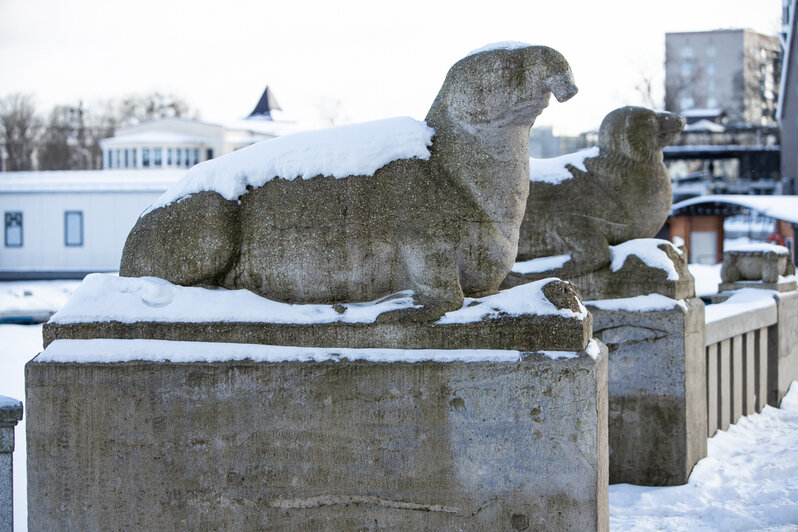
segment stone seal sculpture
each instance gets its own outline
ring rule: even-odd
[[[570,157],[574,161],[564,165],[565,175],[557,179],[537,179],[533,166],[530,192],[520,232],[518,262],[537,258],[570,255],[569,259],[556,269],[545,272],[546,276],[560,276],[567,279],[598,270],[610,263],[609,247],[634,239],[654,237],[667,219],[672,202],[672,192],[669,175],[663,161],[662,149],[678,136],[684,125],[684,119],[674,114],[629,106],[610,111],[600,126],[598,148],[581,152],[583,157]]]
[[[430,319],[462,306],[464,295],[478,297],[495,292],[515,261],[519,230],[529,190],[528,133],[536,118],[548,104],[550,94],[563,103],[577,92],[568,62],[556,51],[546,47],[506,43],[472,53],[452,66],[425,120],[434,133],[427,155],[395,159],[372,172],[335,179],[322,168],[309,175],[272,175],[263,184],[249,185],[240,193],[221,193],[204,185],[179,197],[169,196],[142,215],[128,237],[119,270],[122,276],[156,276],[181,285],[207,285],[250,290],[267,298],[293,303],[328,303],[372,300],[411,288],[419,305],[414,319]],[[246,172],[226,168],[225,157],[235,156],[238,152],[197,166],[192,172],[212,173],[214,184],[229,179],[240,184],[247,182]]]

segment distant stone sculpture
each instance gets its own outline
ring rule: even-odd
[[[566,174],[558,179],[536,180],[533,166],[530,192],[520,234],[518,260],[525,261],[542,257],[564,256],[564,263],[544,274],[570,278],[596,271],[610,263],[610,247],[633,239],[654,237],[665,222],[672,204],[672,192],[669,175],[663,162],[662,149],[677,137],[684,125],[684,119],[671,113],[657,112],[642,107],[623,107],[608,113],[600,126],[598,151],[584,151],[581,157],[571,157],[572,162],[565,163]]]
[[[371,300],[410,288],[423,308],[416,310],[415,319],[429,319],[461,306],[465,295],[477,297],[495,292],[513,264],[529,185],[528,132],[553,93],[558,101],[566,101],[577,92],[568,62],[551,48],[507,43],[473,53],[453,65],[425,120],[435,133],[426,156],[400,158],[377,168],[373,175],[359,174],[335,180],[323,168],[311,174],[274,175],[230,198],[206,186],[144,214],[130,233],[124,249],[120,270],[121,276],[156,276],[180,285],[207,285],[248,289],[273,300],[300,303],[328,303]],[[194,168],[191,172],[213,174],[215,181],[247,182],[246,172],[226,166],[226,156]]]
[[[795,269],[789,249],[785,247],[771,244],[750,244],[734,249],[729,249],[724,252],[724,257],[721,269],[721,278],[722,282],[719,286],[719,292],[749,287],[754,287],[784,291],[796,290],[796,282],[794,277]]]

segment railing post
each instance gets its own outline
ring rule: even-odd
[[[14,448],[14,430],[18,422],[22,419],[23,407],[21,402],[15,399],[0,395],[0,530],[13,530],[13,469],[12,456]]]

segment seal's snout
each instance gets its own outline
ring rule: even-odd
[[[676,114],[665,112],[658,113],[659,129],[660,133],[659,136],[660,146],[666,146],[676,139],[683,129],[686,123],[684,118]]]
[[[573,97],[578,91],[578,89],[574,82],[571,72],[569,70],[565,72],[558,74],[547,79],[546,84],[559,103],[563,103]]]

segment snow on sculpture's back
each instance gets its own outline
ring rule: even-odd
[[[267,298],[294,303],[329,303],[373,300],[408,288],[415,291],[416,301],[424,306],[415,318],[432,318],[461,306],[464,295],[476,297],[494,293],[514,262],[529,186],[528,131],[553,94],[560,102],[570,99],[577,91],[568,63],[559,53],[547,47],[515,45],[482,49],[457,62],[451,69],[423,124],[409,119],[376,122],[275,139],[199,166],[141,217],[127,239],[120,268],[122,276],[156,276],[180,285],[207,285],[249,289]]]

